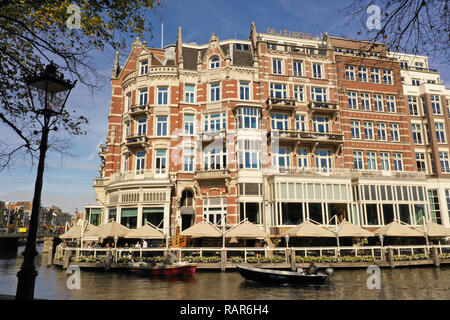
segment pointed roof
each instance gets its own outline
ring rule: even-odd
[[[288,235],[291,237],[336,237],[334,233],[327,229],[325,229],[309,221],[304,221],[304,222],[297,226],[289,230],[283,234],[283,236]]]
[[[378,236],[383,235],[381,236],[403,237],[424,237],[425,235],[423,231],[419,231],[415,229],[409,227],[405,225],[403,225],[396,221],[394,221],[382,227],[375,231],[375,235]]]
[[[359,226],[353,224],[345,220],[339,225],[338,230],[338,236],[341,237],[371,237],[375,236],[375,234]]]
[[[430,221],[427,226],[427,235],[430,237],[450,237],[450,228],[447,228],[434,222]],[[424,232],[425,228],[424,226],[421,226],[417,228],[419,231]]]
[[[100,226],[96,228],[91,230],[84,235],[84,237],[89,238],[96,238],[94,237],[103,238],[113,238],[117,236],[117,237],[122,238],[124,237],[132,230],[112,220],[107,223]]]
[[[234,227],[228,231],[226,232],[225,236],[228,238],[261,238],[265,238],[269,235],[265,232],[259,227],[252,223],[248,221],[244,221],[244,222]]]
[[[191,236],[192,238],[211,237],[220,237],[224,234],[220,231],[208,221],[204,220],[200,222],[181,232],[180,235],[185,236]]]
[[[161,232],[155,228],[148,224],[146,224],[136,229],[131,230],[125,237],[126,238],[139,239],[164,239],[165,235]]]
[[[66,232],[63,234],[59,236],[59,238],[64,239],[76,239],[81,238],[82,229],[82,225],[81,224],[77,224],[72,227]],[[88,224],[85,230],[85,233],[95,228],[95,226],[91,224]]]

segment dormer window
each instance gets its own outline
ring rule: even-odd
[[[210,61],[210,69],[215,69],[220,67],[220,61],[218,57],[213,57]]]
[[[144,75],[148,73],[148,60],[145,60],[140,62],[140,75]]]

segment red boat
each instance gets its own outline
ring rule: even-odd
[[[165,276],[190,276],[194,275],[197,267],[197,264],[180,263],[164,265],[150,265],[146,263],[135,263],[130,265],[130,271],[133,272],[145,273],[145,274]]]

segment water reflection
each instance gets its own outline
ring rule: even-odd
[[[244,280],[237,272],[210,272],[200,271],[193,277],[182,278],[152,277],[142,274],[129,272],[125,270],[118,272],[107,272],[101,269],[97,270],[81,270],[81,290],[69,290],[66,285],[68,274],[62,268],[54,267],[46,267],[47,258],[46,254],[40,254],[36,261],[39,273],[36,282],[36,297],[46,299],[117,299],[121,300],[132,299],[162,299],[166,300],[185,299],[201,300],[210,299],[228,300],[241,299],[278,299],[293,300],[316,299],[363,299],[367,300],[416,299],[450,299],[450,267],[443,267],[436,269],[431,267],[413,268],[381,269],[381,290],[369,290],[366,285],[369,275],[365,269],[353,270],[336,270],[330,281],[323,285],[266,285]],[[17,283],[16,275],[23,261],[21,254],[24,248],[19,248],[17,254],[0,255],[0,294],[15,294]]]

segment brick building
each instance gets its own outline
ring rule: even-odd
[[[120,67],[117,53],[111,79],[112,93],[107,141],[99,153],[103,163],[94,184],[99,207],[95,214],[103,221],[114,219],[134,229],[148,221],[170,234],[205,219],[217,224],[233,225],[245,219],[257,224],[275,236],[308,218],[325,225],[345,220],[369,228],[377,228],[395,219],[411,224],[420,224],[427,216],[449,227],[450,194],[448,101],[450,94],[437,78],[435,84],[426,83],[411,87],[407,81],[417,73],[440,77],[428,69],[426,58],[389,54],[382,43],[369,48],[367,43],[333,37],[314,38],[307,34],[285,32],[278,35],[272,28],[261,34],[252,23],[249,40],[219,40],[214,33],[207,44],[182,43],[182,31],[179,27],[177,43],[161,49],[150,48],[138,39],[134,42],[126,63]],[[414,143],[415,123],[428,127],[429,137],[419,146]],[[426,116],[410,114],[409,96],[415,96],[417,107],[427,111]],[[410,70],[403,64],[411,59],[424,59],[423,70]],[[428,162],[425,170],[421,167],[416,154],[424,154]],[[438,108],[435,96],[439,97],[439,115],[432,111]]]

